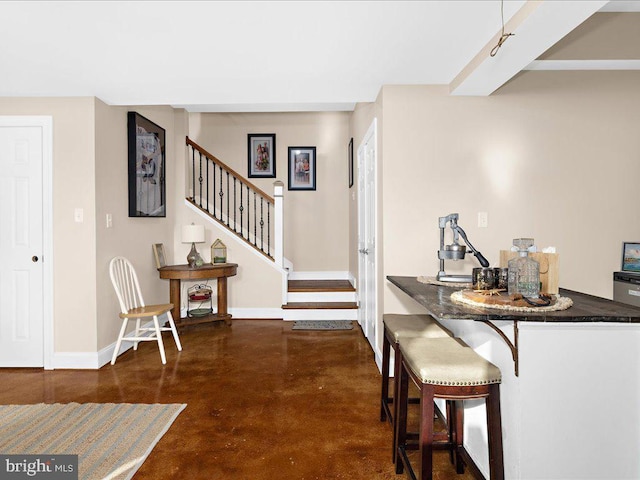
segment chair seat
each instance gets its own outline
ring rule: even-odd
[[[168,311],[172,310],[174,305],[170,303],[165,304],[148,305],[141,307],[132,308],[126,312],[122,312],[119,314],[120,318],[128,318],[151,317],[156,315],[160,315]]]
[[[397,344],[400,337],[423,337],[434,338],[449,337],[453,335],[428,314],[383,314],[383,322],[387,330],[392,336]]]
[[[500,369],[476,353],[473,349],[453,338],[423,338],[414,337],[400,339],[399,345],[404,360],[411,370],[424,384],[454,386],[486,385],[501,382],[501,373]]]

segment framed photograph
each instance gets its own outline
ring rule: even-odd
[[[348,169],[349,187],[350,189],[353,185],[354,181],[354,166],[353,161],[354,163],[353,154],[353,138],[351,138],[348,145]]]
[[[633,272],[640,273],[640,242],[624,242],[623,244],[622,267],[622,271],[627,272]]]
[[[128,169],[129,217],[166,217],[165,157],[165,130],[156,124],[135,112],[128,112]]]
[[[153,244],[153,251],[155,259],[157,269],[159,269],[165,266],[166,266],[164,247],[162,243],[157,243],[159,244]]]
[[[276,178],[275,134],[248,134],[248,178]]]
[[[288,190],[316,190],[316,147],[288,147]]]

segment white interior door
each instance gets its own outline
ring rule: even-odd
[[[0,367],[44,367],[44,287],[43,256],[44,252],[43,231],[43,186],[44,132],[43,126],[29,125],[30,121],[21,122],[18,117],[0,117],[0,309]]]
[[[376,145],[377,141],[376,130],[376,120],[374,120],[358,150],[358,220],[359,278],[359,297],[360,301],[358,319],[364,333],[375,352],[377,339],[376,324],[377,316],[376,247]]]

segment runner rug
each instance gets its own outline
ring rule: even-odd
[[[35,455],[41,454],[78,455],[78,478],[86,480],[95,479],[130,479],[142,464],[160,439],[187,404],[124,404],[70,403],[64,404],[0,405],[0,454]]]
[[[349,330],[353,329],[353,325],[351,321],[340,321],[295,321],[292,327],[292,330]]]

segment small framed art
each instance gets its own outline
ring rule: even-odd
[[[248,134],[248,178],[276,178],[275,134]]]
[[[153,244],[153,251],[157,269],[159,269],[166,266],[166,261],[165,256],[164,247],[162,243]]]
[[[623,244],[622,267],[622,271],[627,272],[633,272],[640,273],[640,242],[624,242]]]
[[[166,217],[165,174],[165,130],[136,112],[128,112],[128,173],[129,217]]]
[[[316,147],[288,147],[288,190],[316,190]]]

